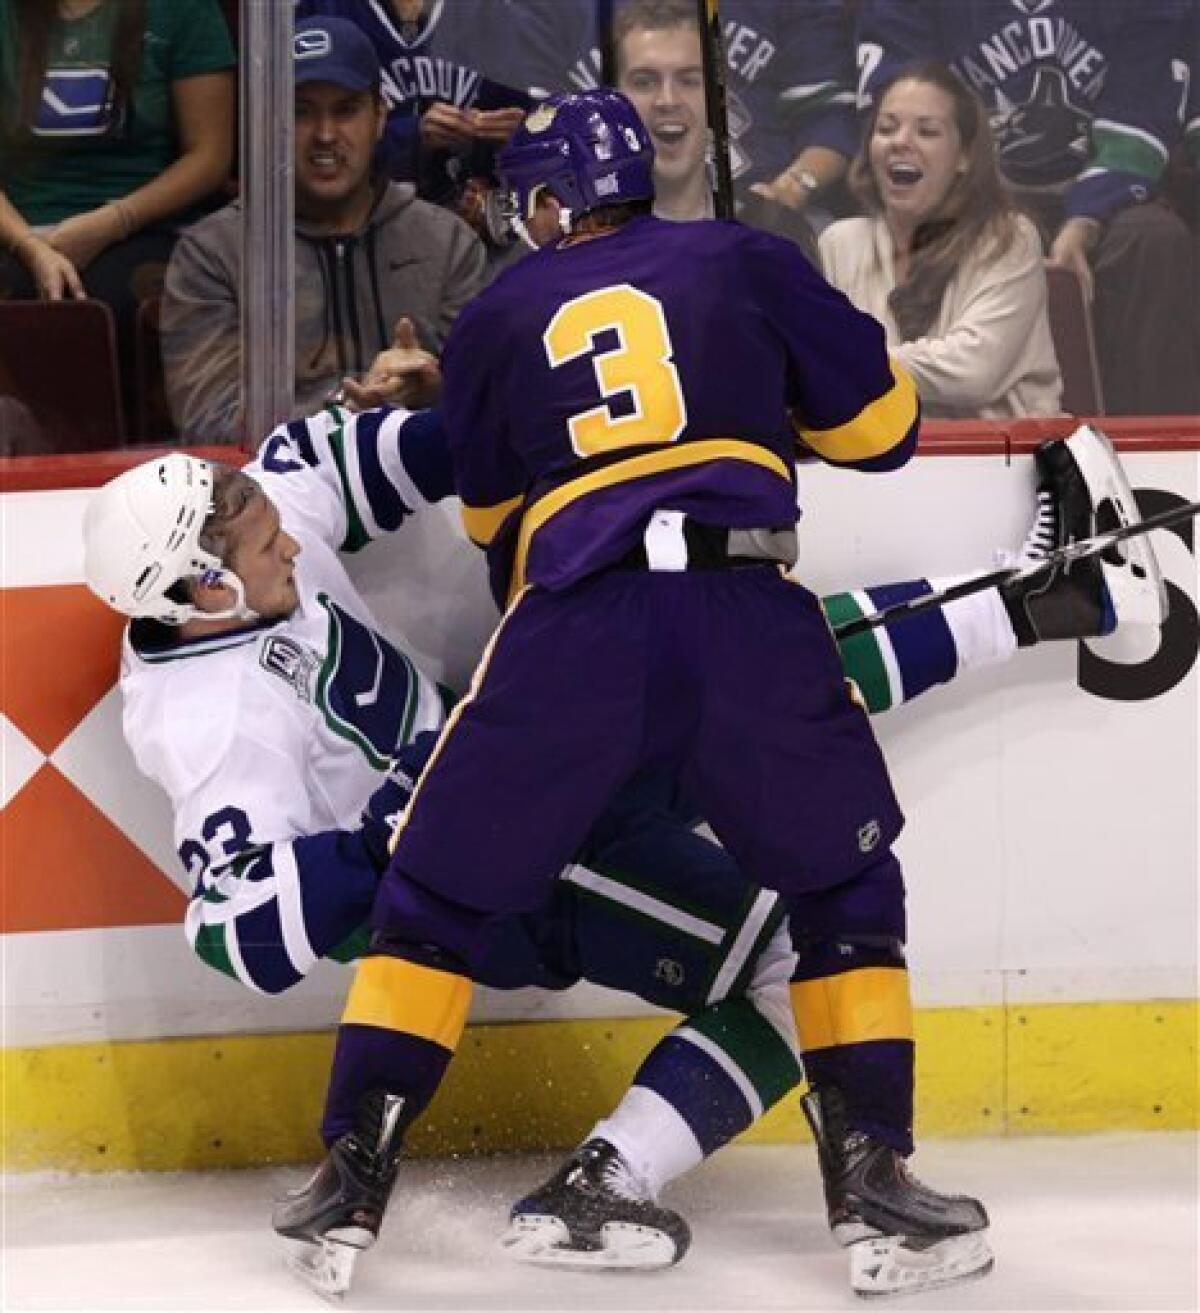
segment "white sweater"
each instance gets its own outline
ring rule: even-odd
[[[853,218],[835,222],[820,235],[819,248],[826,277],[860,309],[875,316],[885,328],[889,348],[914,376],[926,415],[947,418],[1007,418],[1061,414],[1061,377],[1049,329],[1046,282],[1040,238],[1032,222],[1022,215],[1014,244],[998,259],[972,254],[948,284],[939,313],[926,336],[902,344],[886,300],[896,284],[891,239],[881,217]]]

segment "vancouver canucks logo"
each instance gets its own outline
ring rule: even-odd
[[[308,31],[297,33],[294,38],[294,58],[298,61],[324,57],[331,53],[333,48],[332,39],[328,31],[321,28],[315,28]]]
[[[1086,159],[1091,114],[1072,102],[1066,77],[1060,69],[1042,67],[1036,71],[1028,96],[1024,102],[1016,105],[1001,91],[997,92],[997,106],[992,115],[992,126],[1005,175],[1015,184],[1040,185],[1064,181],[1074,177]]]
[[[547,130],[554,122],[558,109],[553,105],[547,103],[540,106],[527,116],[524,122],[524,127],[529,133],[537,134]]]
[[[123,122],[113,122],[113,84],[107,66],[91,67],[47,68],[41,97],[31,132],[38,137],[77,137],[97,136],[122,128]]]

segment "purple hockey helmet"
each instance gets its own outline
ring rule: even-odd
[[[574,218],[605,205],[653,199],[653,144],[633,104],[621,93],[608,89],[597,89],[573,95],[553,95],[529,114],[498,158],[499,171],[512,216],[522,222],[532,216],[540,189],[546,188]]]

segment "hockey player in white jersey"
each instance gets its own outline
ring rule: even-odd
[[[368,918],[392,823],[451,700],[378,630],[339,559],[451,492],[440,425],[432,412],[331,412],[277,429],[245,473],[180,455],[152,461],[121,476],[94,498],[85,520],[87,582],[105,601],[134,620],[125,637],[122,673],[126,734],[139,764],[172,797],[180,855],[197,882],[187,915],[188,938],[203,960],[257,990],[277,993],[299,980],[321,956],[346,954]],[[775,894],[747,887],[721,852],[688,829],[654,788],[628,797],[559,884],[553,906],[498,933],[490,984],[563,987],[583,975],[691,1015],[647,1060],[625,1100],[553,1180],[517,1205],[507,1242],[519,1258],[576,1266],[659,1266],[680,1259],[689,1241],[683,1220],[654,1201],[663,1185],[737,1134],[797,1083],[800,1075],[788,995],[793,956]],[[815,1103],[831,1218],[843,1239],[900,1239],[895,1218],[954,1205],[904,1177],[898,1153],[863,1138],[845,1118],[843,1091],[824,1089]],[[1096,566],[1045,591],[977,602],[1019,619],[1033,638],[1103,632],[1136,602],[1153,623],[1156,592],[1126,588],[1115,568]],[[1079,467],[1115,477],[1101,442],[1074,438],[1042,458],[1044,486],[1033,552],[1088,531],[1092,503]],[[878,706],[952,676],[940,637],[895,649],[903,677]],[[961,1252],[922,1253],[920,1285],[980,1272],[991,1259],[977,1231],[965,1274]],[[307,1255],[330,1289],[346,1282],[352,1249],[312,1232]],[[726,983],[697,993],[655,971],[665,951],[688,980]],[[675,900],[671,868],[687,868],[690,915]],[[695,918],[696,869],[711,873],[703,918]],[[597,875],[607,856],[639,877]],[[913,1276],[898,1258],[896,1283],[910,1289]],[[994,655],[1010,653],[1019,637],[1011,630]],[[557,930],[566,920],[573,926],[570,953]],[[629,931],[630,907],[644,914],[641,930]]]

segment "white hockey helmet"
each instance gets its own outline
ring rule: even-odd
[[[176,626],[190,619],[254,619],[256,614],[245,606],[243,582],[199,543],[200,535],[213,508],[214,466],[208,462],[179,452],[133,467],[99,489],[86,508],[83,521],[85,581],[90,589],[108,605],[130,618],[148,618]],[[172,600],[166,593],[176,582],[201,575],[208,584],[229,586],[236,594],[236,605],[221,612],[201,611],[189,602]]]

